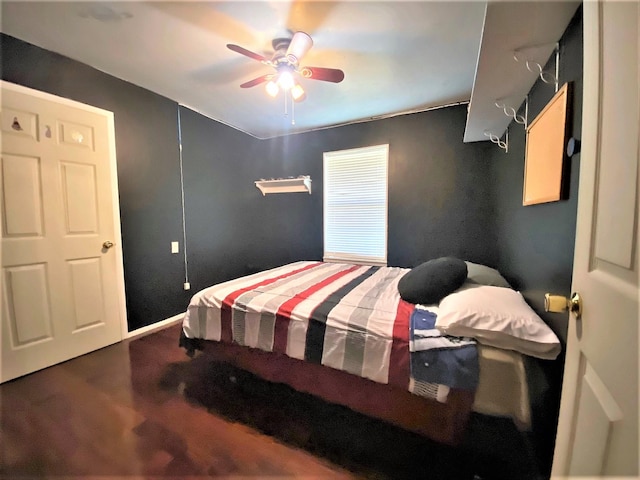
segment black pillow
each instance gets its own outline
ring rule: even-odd
[[[398,290],[401,297],[405,301],[416,304],[432,304],[437,303],[443,298],[458,289],[465,281],[467,277],[467,266],[464,261],[453,257],[443,257],[430,260],[412,269],[401,278],[398,284]]]

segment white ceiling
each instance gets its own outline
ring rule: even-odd
[[[284,1],[238,1],[190,2],[2,2],[1,31],[7,34],[74,59],[174,100],[209,117],[260,138],[266,138],[428,109],[470,100],[480,51],[486,2],[422,1],[396,2],[362,1],[320,2]],[[345,72],[345,80],[339,84],[307,79],[300,80],[307,93],[307,100],[295,105],[295,126],[290,111],[285,117],[283,96],[269,97],[262,86],[242,90],[238,85],[253,78],[272,72],[272,68],[227,49],[225,44],[232,43],[270,58],[273,38],[286,37],[299,29],[313,36],[314,45],[300,64],[308,66],[339,68]],[[554,32],[557,40],[571,17],[564,14]],[[526,8],[527,2],[513,4],[516,10]],[[527,22],[526,12],[518,21]]]

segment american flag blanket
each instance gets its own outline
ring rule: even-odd
[[[226,282],[204,289],[193,296],[183,322],[183,333],[188,338],[234,343],[266,351],[282,353],[294,358],[320,364],[379,382],[400,387],[419,395],[445,402],[449,391],[448,386],[412,378],[410,346],[410,319],[415,305],[403,301],[399,296],[397,286],[399,279],[409,270],[401,268],[301,261]]]
[[[410,335],[411,371],[414,382],[423,382],[427,383],[440,382],[450,387],[471,390],[476,390],[479,378],[479,365],[478,354],[475,340],[470,338],[448,336],[439,331],[436,327],[437,307],[418,305],[413,311],[410,318]]]

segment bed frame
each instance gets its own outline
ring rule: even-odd
[[[210,360],[227,362],[241,369],[252,373],[270,382],[286,384],[298,391],[311,394],[328,402],[345,406],[357,412],[383,420],[441,443],[449,445],[459,445],[464,437],[474,401],[474,393],[467,390],[451,389],[445,404],[423,397],[418,396],[400,388],[375,382],[341,371],[291,358],[283,354],[259,350],[238,345],[187,338],[183,336],[180,344],[187,349],[187,354],[192,355],[199,349]]]

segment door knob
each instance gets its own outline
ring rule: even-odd
[[[581,315],[582,311],[582,299],[578,292],[573,292],[570,299],[559,295],[545,294],[545,311],[549,312],[560,313],[564,311],[568,308],[578,319]]]
[[[573,292],[570,300],[568,304],[570,310],[577,318],[581,318],[582,308],[582,300],[580,294],[577,292]]]
[[[102,245],[103,248],[107,250],[114,246],[114,243],[110,241],[105,241]]]

